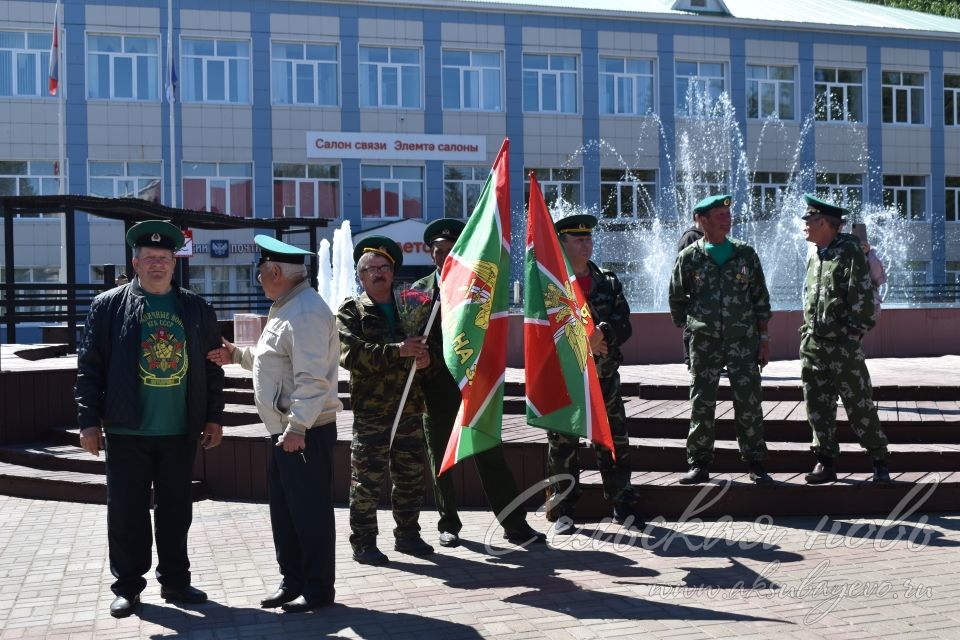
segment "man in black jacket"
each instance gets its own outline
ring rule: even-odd
[[[198,438],[205,449],[217,446],[222,438],[223,371],[205,358],[208,351],[220,345],[219,329],[213,308],[197,295],[173,283],[176,250],[183,245],[184,236],[174,225],[155,219],[134,225],[125,237],[134,250],[133,265],[136,275],[132,282],[99,294],[92,302],[79,348],[76,393],[81,446],[95,456],[106,450],[109,555],[115,596],[109,611],[117,619],[131,615],[137,608],[151,561],[150,503],[152,485],[155,503],[155,531],[158,559],[156,573],[164,600],[192,604],[204,602],[207,594],[191,586],[186,542],[192,517],[191,479]]]

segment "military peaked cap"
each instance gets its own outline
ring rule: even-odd
[[[260,249],[260,258],[257,265],[259,266],[266,262],[274,262],[294,264],[305,264],[305,259],[311,252],[292,245],[288,244],[277,239],[263,234],[259,234],[254,237],[254,242]]]
[[[848,209],[836,205],[817,198],[814,194],[804,194],[804,198],[806,202],[807,206],[803,216],[805,220],[815,215],[819,215],[828,216],[842,222],[845,215],[849,213]]]
[[[450,218],[441,218],[432,222],[426,227],[423,237],[424,243],[429,245],[435,240],[441,239],[455,242],[461,234],[465,226],[464,222],[458,219]]]
[[[183,232],[168,221],[160,220],[147,220],[134,225],[126,232],[126,242],[131,247],[149,247],[167,249],[177,252],[183,245],[185,241]]]
[[[386,258],[394,265],[394,270],[398,269],[402,266],[403,256],[400,248],[395,241],[385,236],[373,235],[356,242],[353,253],[354,263],[357,264],[362,256],[366,253],[375,253]]]

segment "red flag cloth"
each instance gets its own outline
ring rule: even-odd
[[[524,339],[525,385],[527,396],[527,420],[529,424],[561,433],[587,438],[613,452],[613,444],[606,410],[589,342],[594,326],[586,300],[560,246],[556,231],[548,212],[535,176],[531,174],[526,246],[524,301]]]

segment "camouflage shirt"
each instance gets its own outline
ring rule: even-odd
[[[444,361],[442,338],[442,330],[441,315],[439,309],[427,341],[430,350],[431,364],[418,375],[423,375],[425,385],[445,371],[449,374]],[[426,293],[432,300],[437,293],[438,273],[436,271],[414,282],[410,288]],[[434,302],[439,305],[439,299]]]
[[[804,291],[804,320],[800,330],[802,334],[831,339],[854,337],[858,338],[874,326],[874,298],[869,266],[858,239],[853,235],[840,233],[825,250],[816,252],[808,259]]]
[[[741,241],[731,238],[733,254],[721,267],[705,252],[705,238],[697,241],[686,248],[676,257],[669,288],[669,305],[673,321],[678,327],[686,324],[691,331],[702,332],[717,338],[740,338],[756,335],[758,321],[767,321],[771,316],[769,296],[760,260],[753,248]]]
[[[622,286],[617,276],[611,271],[601,269],[591,261],[588,264],[591,276],[591,287],[587,298],[594,322],[603,332],[609,352],[605,356],[594,355],[599,377],[608,377],[616,373],[624,358],[620,348],[632,335],[629,305],[624,295]]]
[[[340,365],[350,372],[350,385],[351,407],[355,416],[371,421],[393,421],[414,358],[399,356],[400,344],[406,337],[398,321],[392,331],[386,317],[377,305],[365,292],[357,297],[346,300],[338,310],[337,322],[340,338]],[[424,411],[423,393],[419,381],[415,377],[403,411],[404,416],[420,414]]]

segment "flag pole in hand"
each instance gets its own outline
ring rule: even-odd
[[[416,372],[416,359],[411,366],[401,398],[395,416],[390,433],[389,448],[391,448],[405,404],[407,398]],[[433,301],[431,312],[422,335],[425,337],[429,336],[432,326],[440,307],[439,300],[439,296],[435,294]],[[439,285],[435,291],[439,293]]]

